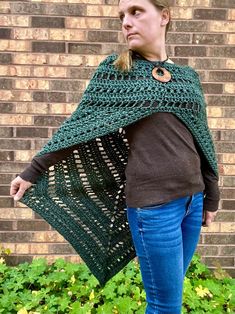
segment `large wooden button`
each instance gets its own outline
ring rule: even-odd
[[[157,80],[163,82],[167,82],[171,80],[171,76],[170,72],[165,69],[166,68],[159,67],[155,67],[152,71],[152,76]],[[163,72],[163,75],[159,75],[157,71],[160,70]]]

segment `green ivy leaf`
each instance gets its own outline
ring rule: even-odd
[[[114,305],[111,303],[106,303],[104,304],[99,306],[97,309],[96,313],[98,314],[102,314],[113,313],[113,311]]]

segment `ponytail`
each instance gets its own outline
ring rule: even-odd
[[[125,50],[119,55],[117,59],[114,63],[114,65],[118,70],[122,71],[127,72],[131,69],[132,65],[132,58],[133,52],[130,50]]]

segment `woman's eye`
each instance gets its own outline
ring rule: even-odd
[[[140,10],[136,9],[134,9],[131,13],[131,15],[136,16],[137,16],[142,12]],[[122,23],[125,17],[125,15],[124,14],[120,14],[119,17],[120,22]]]
[[[134,10],[133,12],[133,16],[134,15],[136,16],[140,14],[140,11],[138,10]]]
[[[119,18],[121,22],[123,21],[124,17],[124,15],[120,15]]]

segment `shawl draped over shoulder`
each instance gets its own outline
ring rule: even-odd
[[[187,126],[213,171],[218,177],[217,163],[212,138],[207,124],[206,105],[199,77],[196,71],[189,66],[183,66],[173,63],[164,63],[164,67],[171,73],[171,80],[166,83],[159,82],[152,77],[152,68],[157,65],[144,60],[134,60],[132,69],[128,72],[121,72],[114,67],[113,63],[118,56],[114,54],[109,56],[99,65],[82,97],[81,101],[74,113],[64,122],[53,136],[36,156],[74,146],[74,149],[70,155],[52,166],[40,176],[36,183],[25,194],[21,201],[39,214],[69,242],[99,281],[102,286],[136,256],[127,220],[124,190],[125,184],[125,167],[127,163],[129,145],[125,137],[124,127],[155,112],[169,112],[174,114]]]

